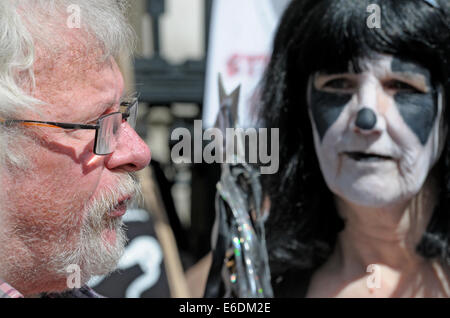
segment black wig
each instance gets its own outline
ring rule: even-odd
[[[261,85],[262,101],[260,116],[264,127],[279,128],[280,142],[280,163],[278,174],[263,176],[263,184],[271,199],[271,209],[266,231],[270,263],[275,296],[292,296],[303,295],[310,276],[330,255],[334,247],[338,233],[344,225],[336,210],[332,193],[325,184],[314,149],[312,130],[307,111],[306,94],[308,77],[317,71],[347,69],[349,61],[355,62],[362,57],[372,57],[374,53],[390,54],[419,63],[429,69],[434,82],[444,86],[444,105],[450,105],[449,77],[450,67],[450,30],[449,26],[450,0],[436,0],[437,8],[423,0],[293,0],[283,15],[275,37],[272,56]],[[447,137],[444,150],[437,164],[440,174],[440,186],[439,201],[421,241],[417,247],[417,252],[425,258],[441,258],[450,265],[450,141]],[[371,13],[366,10],[370,4],[378,4],[381,9],[381,28],[369,28],[366,22]],[[450,112],[444,110],[446,123],[450,123]],[[305,286],[300,286],[303,277]],[[294,285],[299,291],[293,292]]]

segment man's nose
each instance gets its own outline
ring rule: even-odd
[[[149,148],[146,143],[142,140],[133,128],[126,122],[121,127],[122,130],[118,139],[115,151],[106,159],[105,163],[107,168],[111,170],[116,169],[121,169],[130,172],[141,170],[147,166],[151,159],[151,153]]]

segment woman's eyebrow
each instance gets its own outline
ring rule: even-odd
[[[392,74],[396,76],[396,77],[400,77],[405,78],[405,79],[414,81],[415,80],[420,80],[426,82],[428,78],[423,73],[410,71],[392,71]]]
[[[424,75],[419,73],[399,72],[392,73],[396,79],[403,80],[410,83],[413,83],[420,86],[424,89],[430,88],[429,87],[429,81]]]
[[[316,85],[320,85],[330,80],[340,78],[354,79],[359,75],[354,73],[350,73],[346,72],[348,73],[338,73],[330,74],[320,73],[316,73],[312,78],[313,84]]]
[[[358,74],[347,69],[346,70],[342,69],[343,70],[325,70],[319,71],[314,74],[317,76],[328,76],[345,75],[353,75]]]
[[[391,69],[394,74],[399,75],[407,79],[412,80],[423,80],[427,85],[432,81],[430,80],[431,76],[429,70],[415,63],[407,61],[402,60],[394,57],[391,63]]]

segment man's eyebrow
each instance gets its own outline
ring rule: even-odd
[[[96,121],[105,111],[111,108],[117,104],[117,100],[111,100],[104,102],[100,102],[98,103],[94,106],[95,112],[91,117],[84,121],[84,123],[92,123]],[[124,91],[119,99],[119,108],[120,110],[120,105],[123,101],[127,99],[128,93]]]
[[[119,103],[121,103],[125,101],[127,98],[128,100],[128,98],[130,94],[128,92],[124,91],[119,99]]]
[[[100,103],[97,105],[98,109],[103,111],[112,107],[117,104],[116,100],[108,100],[110,101]],[[129,94],[128,93],[124,91],[120,97],[119,100],[119,104],[126,100]]]

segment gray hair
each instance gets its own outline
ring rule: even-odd
[[[131,54],[134,48],[134,33],[125,18],[125,12],[128,7],[128,0],[0,0],[0,118],[12,118],[25,111],[37,112],[37,105],[44,103],[33,97],[32,92],[35,85],[33,67],[35,60],[35,53],[36,45],[42,47],[49,56],[63,50],[65,44],[59,32],[65,28],[79,27],[87,36],[82,39],[87,48],[100,48],[104,54],[101,58],[105,59],[111,56],[117,58],[123,54]],[[25,161],[20,156],[20,151],[12,152],[9,146],[15,139],[13,135],[17,134],[17,128],[7,127],[0,124],[0,165],[10,163],[16,166]],[[70,25],[69,19],[73,13],[71,9],[76,10],[80,13],[79,26]]]

